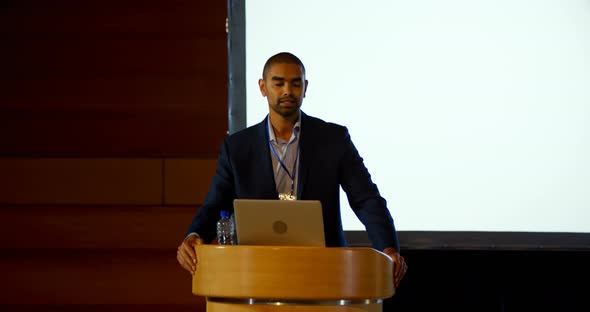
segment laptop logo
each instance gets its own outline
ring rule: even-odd
[[[287,224],[284,222],[280,220],[276,221],[275,221],[272,226],[273,228],[273,232],[279,234],[283,234],[287,232],[288,228]]]

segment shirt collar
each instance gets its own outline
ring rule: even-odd
[[[297,139],[301,130],[301,119],[302,113],[300,110],[297,122],[294,124],[293,129],[292,135],[289,141],[289,143]],[[270,121],[270,117],[268,114],[267,119],[267,126],[269,138],[270,143],[277,143],[277,140]]]

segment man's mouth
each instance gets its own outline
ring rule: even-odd
[[[280,104],[288,106],[292,106],[296,104],[296,101],[293,99],[283,99],[285,100],[280,100],[279,103]]]

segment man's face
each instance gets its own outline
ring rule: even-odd
[[[298,114],[300,108],[306,91],[307,85],[304,74],[299,65],[295,64],[280,63],[276,63],[270,66],[265,78],[259,80],[259,85],[262,95],[266,97],[270,108],[275,112],[286,118]]]

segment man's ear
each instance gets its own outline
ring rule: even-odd
[[[304,99],[305,98],[308,85],[308,80],[305,80],[305,86],[303,94]]]
[[[266,97],[267,93],[266,95],[265,85],[265,81],[263,79],[259,79],[259,81],[258,82],[260,91],[263,96]]]

